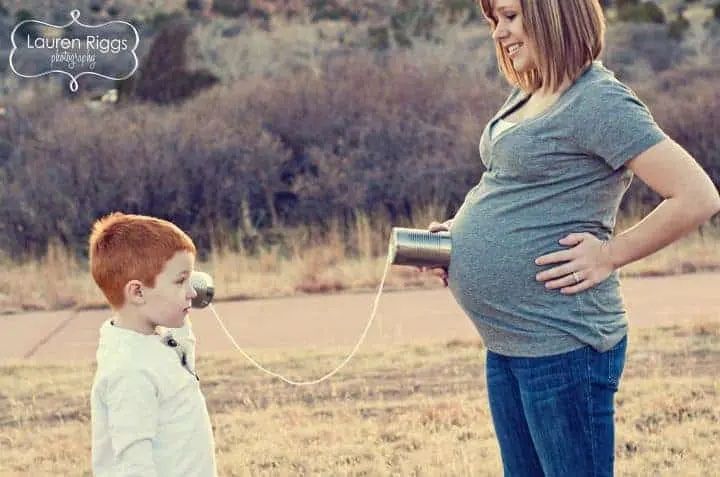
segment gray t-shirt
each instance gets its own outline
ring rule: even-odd
[[[491,126],[525,102],[529,96],[516,87],[482,133],[480,155],[486,170],[478,184],[469,191],[452,224],[452,250],[448,284],[456,300],[474,323],[489,350],[508,356],[543,356],[567,352],[587,344],[602,352],[611,348],[624,337],[627,331],[626,311],[620,294],[618,272],[613,272],[606,280],[583,292],[569,295],[544,288],[545,282],[535,281],[535,274],[561,264],[538,266],[533,262],[538,256],[565,249],[558,241],[569,233],[588,232],[605,241],[612,236],[619,204],[633,177],[632,171],[623,166],[626,162],[667,137],[655,122],[645,105],[597,59],[562,94],[552,106],[538,116],[522,121],[492,137],[489,132]]]

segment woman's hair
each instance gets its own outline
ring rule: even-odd
[[[573,80],[580,74],[584,66],[598,58],[604,47],[605,17],[598,0],[518,0],[521,6],[523,25],[527,34],[534,42],[538,57],[537,68],[521,74],[516,72],[504,48],[497,41],[496,52],[500,70],[511,84],[518,86],[526,92],[532,92],[538,89],[547,81],[546,88],[552,92],[556,91],[566,76]],[[497,22],[492,13],[494,0],[477,0],[490,24],[491,32],[495,30]]]

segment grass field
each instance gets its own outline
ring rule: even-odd
[[[406,475],[501,476],[499,457],[488,410],[483,367],[484,353],[479,341],[458,341],[390,348],[363,348],[344,370],[330,380],[313,387],[295,388],[264,376],[236,354],[204,355],[198,359],[198,370],[214,428],[219,476],[269,475]],[[617,476],[711,476],[720,466],[720,323],[698,326],[633,331],[630,335],[628,360],[616,403],[616,438]],[[90,476],[90,417],[89,392],[95,366],[91,363],[46,365],[28,361],[0,363],[0,476]],[[305,350],[289,351],[255,350],[263,365],[296,379],[311,379],[334,367],[348,350]]]

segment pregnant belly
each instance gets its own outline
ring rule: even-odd
[[[501,215],[478,207],[461,210],[453,221],[451,261],[449,268],[449,287],[462,307],[483,314],[503,310],[513,313],[535,313],[543,311],[549,313],[555,307],[562,304],[577,309],[576,297],[560,294],[559,290],[547,290],[543,283],[534,279],[537,273],[553,266],[538,266],[533,261],[540,256],[555,251],[565,249],[557,241],[568,231],[548,224],[536,223],[520,220],[511,214]]]
[[[451,262],[449,272],[452,281],[462,283],[465,287],[472,285],[485,291],[498,291],[510,286],[525,287],[540,269],[534,262],[543,248],[547,249],[547,244],[541,244],[537,236],[528,230],[519,228],[507,220],[490,215],[464,214],[460,213],[454,220],[451,234],[452,240]]]
[[[538,266],[534,262],[539,256],[567,248],[558,243],[559,239],[573,230],[564,223],[554,224],[542,219],[528,220],[527,216],[520,220],[512,214],[496,214],[488,208],[476,208],[461,209],[454,219],[451,233],[452,241],[451,259],[448,271],[448,285],[459,305],[468,313],[476,318],[481,316],[505,319],[509,317],[521,317],[531,320],[552,320],[562,316],[574,316],[581,320],[588,318],[601,320],[624,313],[617,272],[613,273],[609,278],[589,289],[575,294],[563,294],[557,289],[545,289],[545,283],[535,280],[536,273],[560,265],[560,263]]]

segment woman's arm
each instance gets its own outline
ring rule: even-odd
[[[545,254],[534,261],[538,265],[562,263],[535,275],[538,281],[543,281],[548,289],[560,289],[561,293],[573,294],[586,290],[606,279],[614,270],[654,253],[696,228],[720,211],[720,200],[717,189],[704,171],[684,149],[671,139],[665,139],[626,162],[627,166],[644,182],[665,199],[662,203],[636,225],[605,243],[590,233],[572,233],[561,239],[559,243],[572,248]]]
[[[616,269],[654,253],[695,229],[720,211],[720,196],[717,189],[708,176],[689,153],[672,139],[666,139],[645,151],[627,163],[627,167],[653,190],[666,199],[642,220],[629,229],[611,239],[608,244],[613,268]]]

